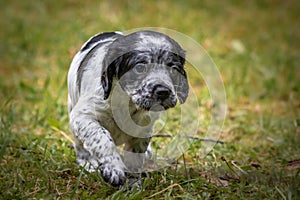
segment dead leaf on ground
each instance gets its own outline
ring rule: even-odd
[[[231,184],[230,181],[222,179],[217,177],[212,177],[214,178],[209,179],[209,182],[215,184],[216,186],[223,187],[229,186]]]
[[[300,159],[295,159],[297,160],[288,161],[287,166],[286,164],[286,169],[292,170],[295,169],[299,169],[300,167]]]
[[[261,167],[260,163],[256,162],[250,162],[250,164],[249,162],[250,166],[257,168],[256,169]]]

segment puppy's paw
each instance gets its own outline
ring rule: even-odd
[[[145,153],[145,158],[148,160],[150,160],[152,156],[152,149],[150,144],[149,144]]]
[[[129,178],[127,182],[130,189],[132,189],[141,190],[142,186],[141,187],[142,183],[140,176],[139,178],[131,178],[133,177]]]
[[[101,174],[104,180],[109,183],[113,186],[119,186],[123,185],[126,181],[126,177],[124,172],[125,171],[111,164],[105,164],[101,166]]]
[[[141,190],[142,188],[142,183],[141,174],[137,173],[132,174],[127,172],[126,174],[127,180],[126,178],[126,183],[122,186],[119,188],[125,191]]]

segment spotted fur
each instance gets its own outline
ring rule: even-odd
[[[158,118],[158,111],[169,109],[175,106],[178,98],[180,103],[184,103],[188,94],[188,85],[185,70],[184,72],[185,53],[175,41],[163,34],[150,31],[140,31],[125,36],[120,33],[113,32],[98,34],[87,41],[73,59],[68,75],[68,106],[70,122],[70,128],[74,138],[78,165],[84,166],[89,171],[95,171],[100,172],[104,180],[115,186],[123,185],[126,181],[126,172],[135,173],[140,173],[145,159],[151,157],[151,148],[149,144],[151,137],[152,126],[155,120],[149,120],[149,111],[154,119]],[[112,97],[112,93],[118,84],[125,96],[120,96],[116,104],[111,103],[115,101]],[[127,130],[126,129],[132,121],[139,126],[147,128]],[[124,143],[124,153],[123,158],[118,151],[116,146]],[[121,114],[123,108],[128,108],[128,117]],[[120,114],[115,114],[114,107]],[[118,122],[117,118],[122,118]]]

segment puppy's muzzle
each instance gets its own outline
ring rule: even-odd
[[[163,102],[165,100],[169,98],[172,92],[169,88],[166,87],[161,85],[157,85],[154,89],[153,92],[153,96],[158,100]]]
[[[153,111],[161,111],[175,106],[177,102],[177,100],[174,94],[170,88],[161,84],[158,84],[154,86],[151,93],[153,103],[152,104],[148,109],[152,110]]]

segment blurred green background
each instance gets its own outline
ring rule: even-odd
[[[249,2],[235,1],[212,2],[208,1],[84,1],[16,1],[1,1],[1,46],[0,50],[1,56],[1,85],[11,85],[22,79],[32,79],[36,73],[41,81],[51,74],[51,79],[63,79],[65,75],[72,57],[85,40],[96,33],[101,32],[117,30],[121,31],[141,27],[163,27],[173,29],[192,37],[208,51],[222,72],[229,96],[244,96],[256,99],[264,96],[287,99],[291,93],[299,91],[299,17],[298,13],[299,7],[297,1],[253,1]]]
[[[76,52],[89,37],[99,32],[112,31],[124,31],[135,28],[148,27],[162,27],[176,30],[191,37],[205,48],[220,70],[227,94],[228,112],[221,138],[229,143],[224,146],[218,147],[202,162],[190,159],[190,168],[203,169],[219,168],[226,170],[227,166],[222,157],[228,160],[238,160],[243,169],[249,169],[250,161],[257,161],[262,168],[259,172],[264,173],[272,166],[279,171],[276,175],[265,173],[267,182],[253,181],[249,186],[232,184],[232,179],[227,180],[230,184],[226,189],[211,181],[196,178],[203,174],[183,173],[183,177],[175,178],[155,176],[155,182],[144,186],[150,193],[132,193],[138,198],[155,197],[160,198],[179,197],[202,198],[208,197],[223,198],[229,197],[244,198],[281,198],[298,197],[300,188],[297,182],[299,165],[292,165],[296,170],[283,175],[282,169],[291,162],[299,159],[300,151],[300,118],[299,114],[300,106],[300,1],[259,0],[251,1],[228,0],[224,1],[199,1],[193,0],[153,1],[113,0],[109,1],[75,0],[52,1],[48,0],[0,0],[0,126],[1,146],[0,153],[1,169],[0,188],[5,197],[33,198],[40,197],[61,198],[65,196],[78,198],[90,195],[100,198],[114,194],[114,189],[104,189],[96,184],[100,178],[86,179],[80,182],[72,164],[75,159],[73,153],[68,147],[70,143],[60,132],[68,134],[67,95],[66,78],[69,65]],[[191,75],[190,82],[204,88],[203,80]],[[202,106],[209,112],[209,96],[204,96]],[[65,177],[60,175],[66,167],[75,173]],[[69,180],[78,187],[65,188]],[[120,198],[130,194],[119,192]],[[194,178],[196,182],[183,182]],[[173,183],[181,185],[179,190]],[[170,191],[163,188],[177,188]],[[275,182],[271,177],[278,177]]]

